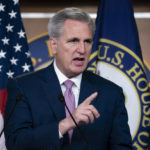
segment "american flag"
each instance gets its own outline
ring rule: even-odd
[[[19,5],[18,4],[18,0],[0,0],[0,109],[3,116],[4,116],[4,111],[7,98],[7,93],[6,89],[8,78],[12,78],[24,73],[26,73],[32,71],[33,69],[31,61],[30,54],[27,43],[26,36],[23,25],[20,13]],[[2,124],[1,121],[0,124]]]

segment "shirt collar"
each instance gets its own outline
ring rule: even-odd
[[[66,80],[70,80],[74,82],[74,84],[78,87],[76,88],[80,89],[80,86],[82,77],[82,73],[76,76],[77,77],[70,78],[70,79],[65,76],[59,69],[56,65],[56,62],[54,58],[54,69],[58,78],[60,85],[62,85]]]

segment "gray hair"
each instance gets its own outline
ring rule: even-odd
[[[70,7],[72,8],[66,8],[57,12],[50,20],[48,24],[48,28],[49,36],[52,37],[59,38],[61,36],[63,28],[64,22],[68,19],[76,20],[79,21],[84,22],[88,24],[91,32],[92,34],[93,35],[94,35],[95,29],[95,24],[94,24],[92,19],[91,18],[88,13],[78,8]]]

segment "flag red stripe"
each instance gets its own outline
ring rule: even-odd
[[[7,99],[7,90],[6,89],[2,89],[1,91],[0,89],[0,109],[3,116],[4,118],[4,113]]]

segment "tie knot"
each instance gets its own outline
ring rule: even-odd
[[[68,90],[69,89],[72,88],[72,87],[74,83],[74,82],[70,80],[66,80],[64,83],[64,84]]]

